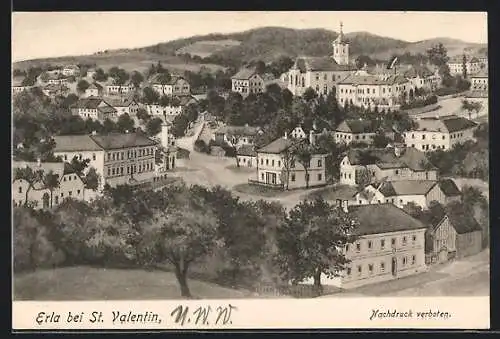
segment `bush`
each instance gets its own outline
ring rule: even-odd
[[[454,87],[441,87],[436,90],[435,93],[438,96],[445,96],[459,93],[462,92],[458,89]]]
[[[438,100],[436,95],[432,95],[423,99],[416,99],[411,102],[402,104],[400,109],[410,109],[424,107],[430,105],[435,104],[439,101]]]
[[[209,153],[210,151],[210,149],[208,145],[203,140],[199,139],[195,141],[194,146],[194,150],[201,153]]]
[[[225,142],[218,142],[212,139],[212,141],[211,139],[208,146],[210,150],[212,147],[213,146],[217,146],[222,148],[225,152],[225,156],[228,157],[236,157],[237,154],[236,149]]]

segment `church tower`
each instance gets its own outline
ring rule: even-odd
[[[341,21],[340,26],[340,32],[337,38],[337,39],[332,42],[333,52],[333,57],[336,62],[340,65],[348,65],[349,63],[349,45],[347,41],[345,40],[343,32],[343,25]]]

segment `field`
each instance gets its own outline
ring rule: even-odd
[[[177,54],[183,54],[187,53],[193,56],[196,55],[203,58],[209,56],[215,52],[231,47],[240,45],[240,41],[233,40],[227,39],[229,40],[208,40],[198,41],[187,46],[183,47],[176,51]]]
[[[158,271],[149,271],[138,269],[111,269],[80,266],[74,267],[40,270],[34,272],[15,274],[14,279],[14,300],[137,300],[160,299],[180,299],[180,291],[174,274],[170,272]],[[240,298],[250,295],[250,292],[221,287],[215,284],[189,279],[188,284],[194,298]]]
[[[224,71],[224,67],[218,65],[210,64],[187,63],[178,57],[172,56],[159,55],[142,51],[113,51],[113,52],[73,57],[50,58],[22,61],[14,63],[13,68],[26,69],[32,66],[37,66],[47,64],[62,65],[76,63],[85,63],[94,64],[106,70],[114,66],[123,67],[128,73],[135,70],[145,72],[151,64],[159,61],[167,68],[172,71],[180,72],[187,70],[196,72],[203,67],[213,72],[220,69]]]

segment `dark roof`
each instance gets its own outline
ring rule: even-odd
[[[96,151],[112,149],[118,149],[137,146],[152,146],[156,144],[156,142],[150,139],[141,133],[113,133],[106,135],[79,135],[55,136],[54,138],[56,145],[54,152],[90,151]]]
[[[73,107],[76,108],[92,109],[96,109],[101,103],[103,100],[102,98],[94,97],[90,97],[88,98],[79,99]]]
[[[106,103],[113,107],[127,107],[134,103],[136,101],[135,100],[132,95],[127,95],[129,96],[110,97],[106,97],[105,100]]]
[[[447,213],[447,217],[448,217],[451,223],[458,234],[463,234],[472,232],[477,231],[482,231],[481,227],[474,217],[468,213],[460,213],[460,216],[453,213]]]
[[[350,133],[358,134],[359,133],[374,133],[377,131],[376,130],[370,121],[366,120],[361,120],[357,119],[359,120],[345,120],[341,123],[339,125],[336,129],[335,131],[339,132]]]
[[[281,153],[292,146],[294,143],[292,140],[281,137],[273,141],[267,145],[257,150],[257,152],[262,153],[270,153],[277,154]]]
[[[478,73],[470,75],[470,78],[488,78],[488,69],[486,68],[483,69],[478,72]]]
[[[456,196],[460,196],[461,192],[454,181],[451,179],[443,179],[439,181],[439,185],[444,194],[448,197]]]
[[[465,118],[454,115],[447,115],[449,116],[433,117],[427,117],[417,120],[418,126],[417,130],[422,131],[447,132],[451,133],[468,129],[472,128],[478,125],[474,122]]]
[[[236,135],[253,136],[257,135],[261,130],[259,127],[247,126],[236,126],[226,125],[228,126],[223,126],[218,129],[215,133],[220,134]]]
[[[309,71],[352,71],[356,69],[356,67],[352,65],[340,65],[331,57],[300,57],[296,59],[294,67],[298,68],[302,73]]]
[[[112,133],[105,135],[91,135],[90,138],[98,145],[103,149],[107,150],[110,149],[117,149],[133,147],[142,146],[152,146],[157,144],[157,143],[141,133],[137,132],[135,133]]]
[[[384,85],[403,84],[409,81],[403,76],[399,74],[386,76],[386,77],[374,75],[368,75],[352,74],[339,82],[339,84],[365,85]]]
[[[231,79],[240,79],[244,80],[248,79],[254,75],[255,73],[256,75],[256,71],[251,69],[246,68],[242,68],[244,69],[239,70],[236,74],[231,77]]]
[[[405,180],[403,181],[393,181],[389,182],[387,181],[380,184],[379,190],[385,197],[398,195],[424,195],[428,193],[437,183],[436,181],[426,180]]]
[[[111,106],[102,106],[97,108],[98,110],[99,111],[103,113],[113,113],[118,111],[113,107]]]
[[[391,204],[387,204],[373,204],[353,206],[349,206],[348,211],[359,221],[359,226],[355,232],[359,235],[377,234],[412,230],[423,229],[427,227],[422,222],[414,218],[399,208]]]
[[[164,84],[167,85],[174,85],[178,80],[183,79],[185,80],[184,77],[177,75],[171,75],[170,81]],[[161,82],[159,79],[161,75],[162,74],[156,73],[158,74],[153,75],[150,81],[151,84],[161,84]]]
[[[70,163],[66,162],[64,164],[64,169],[63,174],[69,174],[76,173],[75,169],[72,167]]]
[[[255,147],[252,145],[243,145],[237,149],[237,155],[246,156],[250,156],[255,157],[257,153],[256,154]]]
[[[365,153],[365,152],[373,158],[373,161],[369,164],[374,164],[381,168],[398,168],[407,167],[414,171],[423,171],[427,168],[432,169],[436,169],[428,160],[424,153],[414,148],[403,148],[399,157],[396,156],[394,148],[389,147],[387,148],[358,149],[353,148],[348,151],[347,156],[351,165],[361,165],[361,155]]]

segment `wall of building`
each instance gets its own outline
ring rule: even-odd
[[[457,258],[461,258],[479,253],[482,249],[482,231],[473,231],[473,232],[462,234],[457,234],[456,244],[457,246]]]
[[[434,151],[438,149],[449,150],[451,146],[452,140],[449,133],[445,132],[415,131],[409,131],[404,134],[405,143],[407,147],[413,147],[421,151],[425,152],[430,151]]]
[[[104,181],[112,187],[123,184],[128,184],[131,177],[132,177],[138,182],[153,180],[155,169],[155,146],[147,146],[145,147],[134,147],[118,150],[111,150],[106,152],[106,156],[104,162]]]
[[[455,230],[451,224],[448,218],[446,217],[432,234],[432,249],[433,253],[439,253],[442,248],[446,248],[447,251],[450,252],[456,251],[457,248],[456,243],[457,234]]]
[[[256,158],[255,156],[251,156],[237,155],[237,160],[241,167],[256,167]]]

